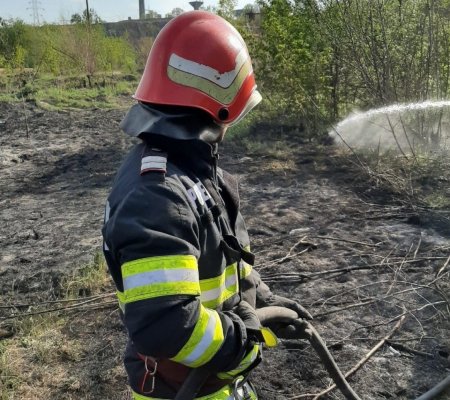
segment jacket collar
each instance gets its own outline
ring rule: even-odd
[[[137,103],[131,107],[120,124],[121,129],[127,134],[133,137],[142,137],[148,134],[157,135],[179,140],[190,140],[197,139],[201,137],[216,136],[220,133],[220,127],[213,122],[212,119],[205,118],[205,114],[200,110],[178,107],[165,107],[141,103]]]

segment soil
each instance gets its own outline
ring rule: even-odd
[[[450,248],[450,236],[445,218],[431,218],[428,211],[416,207],[372,184],[351,159],[330,145],[318,146],[291,140],[287,147],[279,132],[262,127],[254,133],[255,146],[246,149],[237,141],[225,141],[220,164],[239,178],[241,189],[241,203],[257,258],[256,268],[276,293],[300,301],[315,317],[313,323],[326,342],[342,370],[349,370],[392,330],[403,314],[405,319],[400,327],[349,381],[362,399],[413,399],[444,379],[450,372],[450,326],[448,260]],[[104,203],[117,168],[133,142],[117,129],[125,110],[46,111],[30,103],[15,105],[0,103],[0,298],[7,304],[34,304],[59,298],[62,281],[76,269],[92,261],[93,255],[101,250],[101,230]],[[28,388],[22,388],[21,399],[122,399],[126,397],[126,380],[121,362],[125,336],[116,308],[71,313],[69,324],[63,327],[65,336],[83,345],[82,357],[68,357],[64,351],[52,358],[51,373],[62,377],[56,381],[43,374],[34,377]],[[262,400],[288,399],[321,391],[332,382],[312,348],[303,340],[283,340],[276,349],[266,350],[264,360],[252,376]],[[326,398],[339,399],[343,396],[335,389]],[[0,319],[0,328],[8,330],[12,327]],[[0,318],[11,312],[0,308]],[[449,391],[440,399],[450,399]],[[33,310],[31,306],[17,310]]]

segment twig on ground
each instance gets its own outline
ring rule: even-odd
[[[395,334],[402,324],[406,317],[404,315],[400,317],[398,321],[390,332],[384,337],[363,357],[355,366],[344,375],[346,379],[352,375],[360,369],[390,338]],[[333,385],[329,387],[321,392],[315,395],[313,400],[317,400],[337,387],[334,383]],[[298,399],[302,397],[295,396],[297,397],[291,397],[290,400]]]
[[[1,305],[0,308],[1,309],[19,308],[32,307],[40,306],[46,304],[64,303],[84,301],[85,300],[94,300],[103,298],[113,296],[116,294],[114,293],[107,293],[107,294],[91,296],[82,297],[73,299],[66,299],[47,301],[36,303],[12,304],[10,305]]]
[[[436,277],[439,277],[440,274],[442,274],[449,264],[450,262],[450,255],[446,260],[444,264],[439,270],[436,275]]]
[[[332,269],[318,272],[308,273],[290,273],[289,276],[290,276],[289,281],[296,278],[303,281],[306,280],[332,274],[341,274],[353,271],[374,269],[372,268],[382,266],[382,264],[379,263],[375,264],[371,264],[341,268]],[[429,261],[445,259],[448,257],[423,257],[421,258],[415,259],[390,262],[389,266],[397,264],[413,264],[425,261]],[[283,276],[278,273],[263,275],[264,282],[271,282],[275,281],[279,276]],[[282,281],[282,277],[281,279],[277,280],[278,282]],[[265,269],[263,268],[258,268],[258,270]],[[384,271],[378,271],[380,273]]]
[[[346,239],[333,237],[327,236],[311,236],[311,238],[319,239],[323,239],[333,241],[345,242],[347,243],[358,244],[370,247],[379,247],[382,242],[374,244],[372,243],[363,242]]]
[[[422,242],[422,233],[421,233],[417,246],[414,252],[413,258],[416,259],[417,257],[418,252]]]
[[[287,255],[281,258],[273,260],[269,263],[265,265],[263,265],[258,268],[259,270],[260,271],[275,265],[296,257],[301,255],[307,252],[312,248],[309,246],[305,249],[297,253],[293,254],[291,254],[291,250],[296,246],[293,246]]]
[[[396,293],[389,294],[382,296],[373,298],[369,298],[365,300],[358,303],[354,303],[350,305],[343,307],[331,310],[321,313],[314,315],[314,317],[319,317],[350,309],[374,303],[380,301],[385,301],[386,299],[395,297],[401,294],[407,293],[412,291],[417,293],[417,289],[426,289],[435,290],[430,286],[435,283],[439,278],[436,278],[431,282],[427,285],[420,285],[418,284],[414,287],[395,292]],[[434,303],[428,302],[427,307],[436,305],[446,303],[446,300],[443,301],[435,302]],[[414,311],[418,311],[421,309],[411,310]]]
[[[395,349],[401,351],[416,355],[417,355],[428,358],[433,358],[433,354],[420,351],[414,349],[397,342],[393,342],[393,341],[388,340],[385,342]]]
[[[381,281],[373,282],[366,284],[357,286],[338,293],[323,300],[317,300],[309,305],[310,307],[318,303],[321,301],[321,303],[320,307],[323,307],[333,299],[337,297],[342,296],[346,294],[348,294],[354,291],[357,291],[363,288],[372,286],[387,283],[391,281],[389,280],[383,280]]]
[[[110,301],[97,304],[91,305],[87,307],[83,307],[87,304],[91,303],[97,299],[89,299],[91,300],[84,301],[80,303],[66,307],[61,307],[50,309],[31,312],[22,313],[8,316],[0,318],[0,323],[7,320],[23,318],[23,317],[39,315],[43,314],[56,312],[63,311],[86,310],[87,309],[92,310],[100,308],[103,308],[107,306],[116,305],[117,307],[117,301]]]

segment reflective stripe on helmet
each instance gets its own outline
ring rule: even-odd
[[[250,59],[248,59],[243,65],[233,81],[228,87],[222,87],[218,84],[213,82],[208,79],[203,77],[200,75],[182,71],[169,65],[167,71],[168,76],[172,81],[181,85],[193,88],[199,90],[213,98],[224,105],[230,104],[234,101],[246,78],[252,71],[252,67]]]
[[[208,362],[215,355],[222,345],[224,340],[224,337],[221,320],[217,312],[206,308],[200,304],[200,316],[195,326],[192,334],[187,342],[175,357],[171,358],[172,361],[178,362],[193,368],[198,367]]]
[[[169,65],[177,70],[206,79],[215,84],[223,88],[228,88],[235,80],[241,69],[250,59],[248,54],[245,48],[243,48],[236,57],[235,64],[235,68],[232,70],[227,72],[221,73],[215,69],[205,65],[181,57],[176,54],[172,54],[169,60]]]
[[[202,280],[200,279],[201,297],[202,304],[206,307],[215,308],[238,292],[237,264],[235,263],[226,268],[220,276]]]
[[[200,286],[198,280],[198,271],[196,257],[188,255],[169,256],[153,257],[135,260],[123,264],[121,268],[123,279],[124,290],[119,299],[122,303],[127,303],[161,296],[176,295],[200,295]]]

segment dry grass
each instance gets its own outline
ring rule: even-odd
[[[78,392],[82,387],[82,379],[73,373],[74,366],[84,360],[88,355],[88,347],[92,344],[86,342],[83,337],[73,333],[77,326],[86,320],[82,317],[73,314],[53,312],[44,314],[32,315],[14,319],[13,324],[9,326],[15,333],[13,337],[0,341],[0,400],[16,400],[55,399],[55,392]],[[100,255],[96,255],[92,263],[81,268],[63,283],[64,300],[80,298],[84,296],[96,294],[111,288],[104,261]],[[37,310],[41,307],[37,304],[29,307],[25,312],[29,313]],[[66,398],[78,398],[70,396]]]

